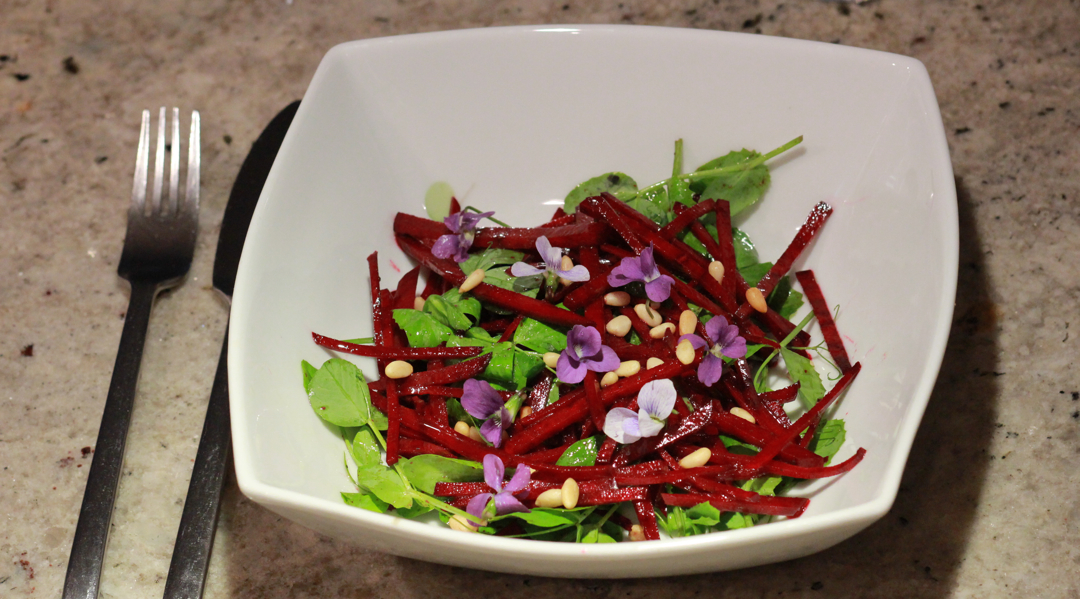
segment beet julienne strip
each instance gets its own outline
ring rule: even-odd
[[[393,295],[395,309],[412,309],[415,305],[416,289],[421,266],[417,266],[412,269],[402,276]]]
[[[456,457],[457,455],[439,445],[403,436],[400,439],[400,455],[407,457],[412,457],[420,455],[432,454],[450,458]]]
[[[361,356],[381,358],[391,360],[401,360],[460,359],[479,355],[484,349],[479,347],[454,347],[414,348],[380,347],[369,345],[360,345],[331,338],[315,333],[311,333],[316,345],[339,351]]]
[[[845,372],[852,367],[842,339],[837,328],[830,309],[816,280],[812,270],[796,272],[796,277],[804,291],[818,321],[829,352],[841,372]]]
[[[442,368],[418,372],[399,380],[403,385],[411,389],[462,382],[479,374],[487,367],[493,356],[491,352]]]
[[[660,234],[667,239],[673,239],[694,221],[715,209],[715,203],[713,199],[708,199],[685,209],[681,203],[675,203],[676,218],[661,229]]]
[[[525,460],[523,455],[523,463],[528,463],[535,470],[532,475],[536,480],[543,480],[551,482],[561,482],[567,478],[573,478],[578,482],[597,479],[612,478],[616,473],[616,468],[609,466],[560,466],[552,464],[533,464]]]
[[[583,383],[588,410],[594,424],[598,430],[602,430],[606,416],[600,397],[599,386],[595,372],[587,369]]]
[[[388,428],[386,434],[386,463],[390,466],[396,463],[400,456],[400,412],[402,408],[399,403],[398,386],[397,380],[386,377],[386,388]],[[392,303],[390,291],[384,289],[380,293],[380,304],[379,308],[381,312],[380,320],[383,331],[383,343],[390,347],[394,346],[393,320],[391,316],[391,307]]]
[[[780,257],[773,265],[768,272],[756,285],[767,298],[777,283],[791,268],[794,262],[813,239],[832,213],[832,209],[827,203],[821,202],[814,207],[804,223],[800,228],[795,237]],[[741,318],[747,316],[752,309],[748,304],[744,304],[737,315]]]
[[[544,408],[547,404],[551,389],[554,383],[554,377],[550,372],[545,370],[542,374],[540,379],[531,389],[528,400],[528,404],[534,413]]]
[[[644,438],[634,443],[625,446],[614,456],[614,466],[619,467],[624,466],[660,449],[679,442],[698,431],[711,422],[713,407],[711,401],[679,421],[675,427],[668,426],[662,435]]]
[[[654,508],[651,501],[646,498],[632,502],[646,540],[660,540],[659,529]]]
[[[790,499],[801,499],[797,506],[779,505],[772,503],[757,503],[721,496],[691,493],[680,494],[660,493],[661,498],[667,506],[692,507],[701,503],[708,503],[722,512],[735,512],[794,517],[800,515],[809,503],[809,499],[799,498],[786,498]]]
[[[482,283],[470,291],[473,296],[496,305],[549,324],[567,326],[591,324],[587,319],[571,311],[562,309],[543,301],[530,298],[516,292],[485,283]],[[399,236],[398,242],[403,251],[422,264],[454,284],[459,285],[464,282],[465,276],[453,262],[436,258],[428,248],[415,239]]]
[[[711,422],[718,427],[720,433],[731,437],[759,448],[764,446],[775,437],[762,428],[728,412],[721,410],[715,410]],[[801,466],[810,467],[819,466],[825,462],[823,458],[798,445],[788,445],[781,450],[777,457]],[[718,440],[717,444],[723,448],[723,442]],[[718,448],[714,446],[714,454]]]
[[[504,227],[478,228],[473,242],[476,247],[494,247],[519,250],[533,250],[537,239],[541,236],[547,236],[552,245],[558,247],[579,247],[583,245],[598,245],[604,237],[607,228],[602,222],[579,223],[543,228],[514,228]],[[421,239],[435,239],[450,232],[443,223],[399,212],[395,217],[393,228],[395,233]]]

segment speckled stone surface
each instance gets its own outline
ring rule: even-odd
[[[845,543],[807,559],[740,571],[669,579],[574,581],[475,572],[367,552],[314,534],[245,500],[230,484],[205,595],[210,598],[363,597],[683,597],[704,596],[747,597],[1080,597],[1080,372],[1075,368],[1080,334],[1080,1],[884,0],[861,3],[752,0],[494,1],[374,0],[369,2],[245,1],[0,0],[0,597],[58,597],[127,302],[127,287],[115,274],[123,238],[139,111],[167,103],[203,111],[203,206],[195,260],[187,284],[159,299],[153,313],[101,597],[160,597],[226,319],[226,306],[210,287],[213,251],[227,193],[247,149],[265,123],[287,102],[301,97],[323,53],[336,43],[360,38],[466,27],[560,22],[661,24],[813,39],[912,55],[925,62],[935,84],[950,144],[959,193],[961,262],[955,322],[940,377],[913,449],[896,505],[885,518]]]

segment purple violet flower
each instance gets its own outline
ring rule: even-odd
[[[679,342],[686,340],[690,341],[695,350],[705,347],[709,347],[698,368],[698,378],[704,384],[711,387],[721,378],[723,370],[723,356],[734,359],[742,358],[746,355],[747,349],[746,340],[739,335],[739,329],[737,325],[729,325],[727,320],[720,316],[715,316],[705,324],[706,334],[712,342],[711,346],[706,340],[695,334],[688,334],[680,337]]]
[[[491,216],[495,212],[474,213],[458,212],[446,217],[443,222],[452,234],[443,235],[432,245],[432,254],[441,259],[453,258],[458,263],[466,261],[469,256],[469,250],[472,246],[475,235],[475,229],[480,220]]]
[[[609,411],[604,422],[603,431],[608,437],[615,439],[618,443],[627,444],[635,442],[644,437],[653,437],[660,433],[673,409],[678,395],[671,379],[661,379],[644,384],[637,397],[639,409],[637,413],[627,408],[615,408]]]
[[[521,465],[517,467],[511,480],[504,484],[505,468],[501,459],[493,454],[487,454],[483,459],[484,478],[489,487],[493,489],[496,493],[481,493],[472,498],[467,504],[466,511],[471,515],[476,517],[478,521],[473,523],[478,525],[492,516],[515,512],[529,512],[530,510],[516,498],[514,494],[520,494],[525,491],[530,480],[530,470],[527,466]],[[494,496],[494,514],[489,513],[488,504]]]
[[[548,284],[553,286],[555,277],[563,278],[573,282],[580,282],[589,280],[590,274],[586,267],[577,264],[567,271],[562,269],[563,248],[552,247],[546,236],[540,236],[536,242],[536,248],[545,265],[543,269],[531,265],[524,262],[518,262],[512,265],[511,272],[515,277],[523,277],[544,274],[548,279]]]
[[[510,427],[512,423],[512,416],[505,406],[502,396],[487,382],[474,379],[469,379],[464,382],[461,403],[463,408],[473,417],[484,420],[480,430],[482,436],[497,448],[501,446],[502,440],[502,432]]]
[[[674,279],[667,275],[662,275],[657,268],[653,255],[654,248],[651,244],[648,248],[643,249],[638,257],[627,257],[622,259],[619,265],[614,268],[608,276],[608,283],[615,287],[621,287],[633,282],[640,282],[644,283],[646,293],[649,299],[656,302],[662,302],[670,297],[670,288],[674,283]]]
[[[575,384],[584,380],[587,370],[598,372],[608,372],[617,369],[621,363],[614,350],[601,344],[601,335],[595,328],[576,324],[569,332],[567,336],[567,347],[559,356],[556,366],[556,373],[560,381]]]

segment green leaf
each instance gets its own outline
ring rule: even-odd
[[[405,332],[411,347],[436,347],[454,337],[453,331],[445,324],[439,321],[430,314],[415,309],[394,309],[393,317],[398,326]]]
[[[371,429],[365,426],[357,430],[356,434],[351,442],[346,443],[349,452],[358,467],[364,467],[382,464],[382,455],[380,445]]]
[[[412,507],[403,508],[399,508],[394,511],[397,515],[405,518],[412,519],[432,511],[431,507],[416,501]]]
[[[783,319],[790,319],[803,304],[803,294],[793,289],[790,277],[785,276],[779,280],[777,284],[767,300],[768,305],[780,315]]]
[[[707,502],[703,502],[685,510],[685,517],[693,524],[704,527],[710,527],[714,526],[720,522],[722,518],[721,512],[716,508]]]
[[[809,359],[783,346],[780,350],[791,380],[800,384],[799,393],[808,406],[812,406],[825,395],[825,390],[819,375]]]
[[[597,454],[599,443],[599,436],[592,436],[579,440],[566,449],[557,461],[555,465],[562,466],[594,466],[597,458]]]
[[[628,206],[636,210],[654,222],[662,226],[670,222],[671,218],[668,211],[663,207],[667,204],[666,193],[663,189],[659,193],[663,194],[662,199],[654,193],[647,196],[639,196],[626,202]]]
[[[483,467],[479,463],[466,460],[450,458],[432,454],[422,454],[404,461],[403,470],[410,483],[417,489],[429,494],[433,493],[437,482],[468,482],[484,480],[483,475]]]
[[[567,346],[566,333],[539,321],[529,318],[524,318],[514,333],[514,343],[534,351],[542,353],[549,352],[562,352]]]
[[[522,520],[529,524],[542,528],[551,528],[578,523],[578,519],[572,516],[567,511],[548,508],[534,508],[528,512],[512,512],[506,516],[517,518]]]
[[[342,359],[334,358],[327,361],[312,377],[308,395],[311,406],[319,417],[332,424],[342,427],[357,427],[368,423],[378,411],[371,408],[370,393],[361,371],[354,364]]]
[[[471,327],[479,320],[482,307],[480,301],[470,296],[463,296],[457,288],[452,288],[443,294],[429,296],[423,307],[423,312],[429,314],[439,322],[450,327],[455,330],[462,331]]]
[[[472,417],[465,411],[461,404],[459,399],[455,398],[448,398],[446,402],[449,422],[454,423],[461,421],[470,422]]]
[[[756,455],[760,450],[758,447],[721,434],[719,437],[724,444],[726,449],[731,453],[743,455]]]
[[[739,229],[734,228],[732,232],[732,237],[736,260],[736,265],[739,269],[759,263],[759,259],[756,247],[747,234]]]
[[[389,510],[389,505],[370,493],[350,493],[342,492],[341,495],[344,502],[348,505],[379,513],[385,513]]]
[[[464,262],[460,263],[461,270],[467,274],[479,269],[488,270],[496,266],[509,266],[519,261],[523,260],[524,256],[522,252],[513,250],[496,248],[491,248],[480,252],[471,254],[469,258]]]
[[[846,439],[845,422],[841,419],[824,420],[819,426],[814,436],[809,445],[809,449],[820,456],[827,458],[827,463],[835,456]]]
[[[784,481],[784,477],[776,476],[764,476],[746,481],[742,486],[743,489],[755,492],[763,495],[767,495],[771,496],[777,494],[777,489]]]
[[[753,526],[756,522],[753,514],[743,514],[735,512],[726,512],[722,514],[720,521],[716,526],[716,530],[732,530],[742,528],[747,528]]]
[[[578,185],[566,196],[563,209],[567,213],[573,213],[581,202],[590,197],[597,196],[604,192],[608,193],[623,201],[628,201],[637,195],[638,188],[636,182],[626,174],[618,172],[611,172],[590,179]]]
[[[318,369],[305,360],[301,360],[301,366],[305,393],[310,394],[311,390],[311,381]]]
[[[593,529],[581,538],[581,543],[616,543],[617,541],[609,535],[602,532],[598,529]]]
[[[392,468],[380,464],[361,466],[357,470],[357,481],[361,487],[369,491],[381,500],[397,508],[411,507],[413,502],[408,490],[398,472]],[[398,463],[408,461],[401,459]]]
[[[729,201],[731,215],[735,216],[760,200],[770,182],[769,168],[763,164],[751,168],[718,174],[698,180],[692,188],[701,193],[701,200],[710,199],[722,199]],[[762,156],[757,151],[744,149],[739,151],[734,151],[707,163],[698,168],[698,172],[707,170],[744,165]]]
[[[739,267],[739,272],[747,283],[752,286],[757,284],[769,271],[772,268],[773,264],[769,262],[763,262],[744,267]]]

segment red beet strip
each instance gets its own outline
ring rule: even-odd
[[[642,500],[634,501],[633,504],[638,521],[641,526],[646,540],[659,540],[660,538],[658,525],[655,512],[651,502],[647,498]]]
[[[599,386],[595,372],[591,370],[587,370],[583,383],[585,390],[585,395],[589,413],[597,430],[602,430],[606,415],[603,404],[601,403]]]
[[[415,305],[416,289],[421,267],[417,266],[412,269],[402,276],[394,293],[394,309],[412,309]]]
[[[688,208],[684,207],[682,203],[675,203],[676,218],[661,229],[660,234],[668,239],[673,239],[694,221],[715,209],[715,203],[713,199],[708,199]]]
[[[587,223],[579,223],[550,227],[524,228],[495,227],[477,229],[474,241],[474,246],[482,248],[490,247],[530,251],[535,250],[536,242],[540,236],[546,236],[553,247],[574,248],[591,245],[596,247],[606,237],[607,227],[603,222],[591,221]]]
[[[386,434],[386,464],[392,466],[400,458],[400,413],[401,409],[397,388],[399,382],[386,376],[386,388],[388,428]],[[384,289],[380,293],[380,302],[379,308],[381,312],[380,320],[383,331],[383,343],[390,347],[394,345],[393,322],[390,313],[392,302],[390,291]]]
[[[660,493],[661,498],[667,506],[691,507],[703,503],[708,503],[722,512],[734,512],[785,516],[792,517],[801,514],[809,503],[809,499],[801,498],[778,498],[772,497],[768,499],[781,499],[786,501],[771,501],[753,502],[720,495],[691,493],[679,494]]]
[[[474,377],[483,371],[491,361],[493,354],[487,353],[458,363],[450,366],[415,373],[399,381],[408,388],[420,388],[428,386],[446,385],[452,383],[462,382],[466,379]]]
[[[826,301],[812,270],[796,272],[796,277],[804,291],[818,321],[829,352],[837,366],[843,373],[847,371],[852,367],[842,339],[832,315],[832,311]]]
[[[458,359],[472,357],[478,355],[483,351],[481,347],[450,347],[416,348],[381,347],[370,345],[360,345],[327,337],[316,333],[312,333],[313,341],[319,345],[337,351],[349,353],[354,355],[380,358],[390,360],[403,360]]]

